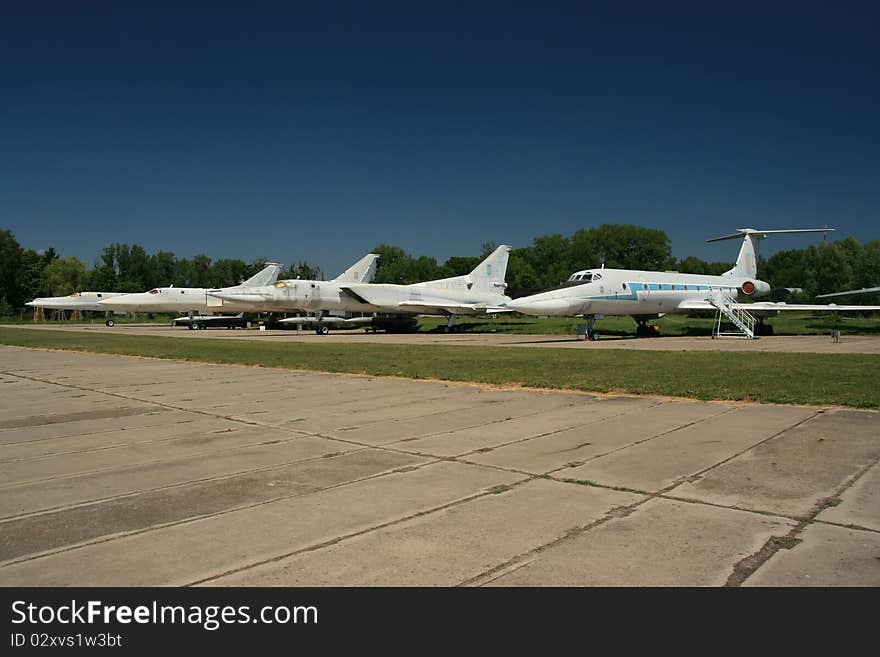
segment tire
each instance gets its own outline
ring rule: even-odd
[[[199,330],[201,327],[199,323],[198,322],[194,322],[190,324],[192,330]]]
[[[115,321],[112,319],[108,319],[104,322],[107,327],[111,327],[115,326]]]
[[[328,335],[330,331],[329,327],[325,325],[320,325],[317,329],[316,327],[316,332],[320,335]]]

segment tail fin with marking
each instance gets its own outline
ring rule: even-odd
[[[333,280],[339,283],[367,283],[371,282],[376,272],[379,255],[371,253],[365,256]]]

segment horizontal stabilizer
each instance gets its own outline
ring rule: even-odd
[[[748,228],[738,229],[736,233],[706,240],[708,242],[713,242],[734,239],[741,239],[747,235],[751,235],[758,239],[762,239],[768,235],[775,234],[789,234],[804,233],[821,232],[825,233],[834,231],[834,228],[789,229],[771,230],[760,230]]]

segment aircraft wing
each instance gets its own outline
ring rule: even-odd
[[[397,307],[404,310],[409,307],[416,308],[432,308],[452,314],[467,313],[477,313],[484,312],[488,314],[492,313],[511,312],[509,309],[496,306],[490,306],[478,304],[456,304],[443,300],[424,299],[419,301],[406,301],[398,303]]]
[[[819,295],[817,295],[817,298],[823,298],[843,296],[853,295],[858,294],[871,293],[880,291],[880,287],[874,287],[872,288],[862,288],[862,289]]]
[[[753,303],[731,303],[732,307],[743,310],[764,312],[771,311],[880,311],[880,306],[855,305],[819,304],[789,304],[782,302],[757,302]],[[680,310],[693,310],[714,311],[718,309],[708,301],[695,299],[682,301],[676,308]]]

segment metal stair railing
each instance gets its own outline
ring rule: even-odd
[[[746,310],[734,306],[735,300],[726,294],[719,292],[706,299],[718,310],[713,330],[713,338],[724,337],[735,337],[749,339],[755,339],[754,329],[757,319]],[[736,332],[722,332],[722,320],[724,316],[740,330]]]

